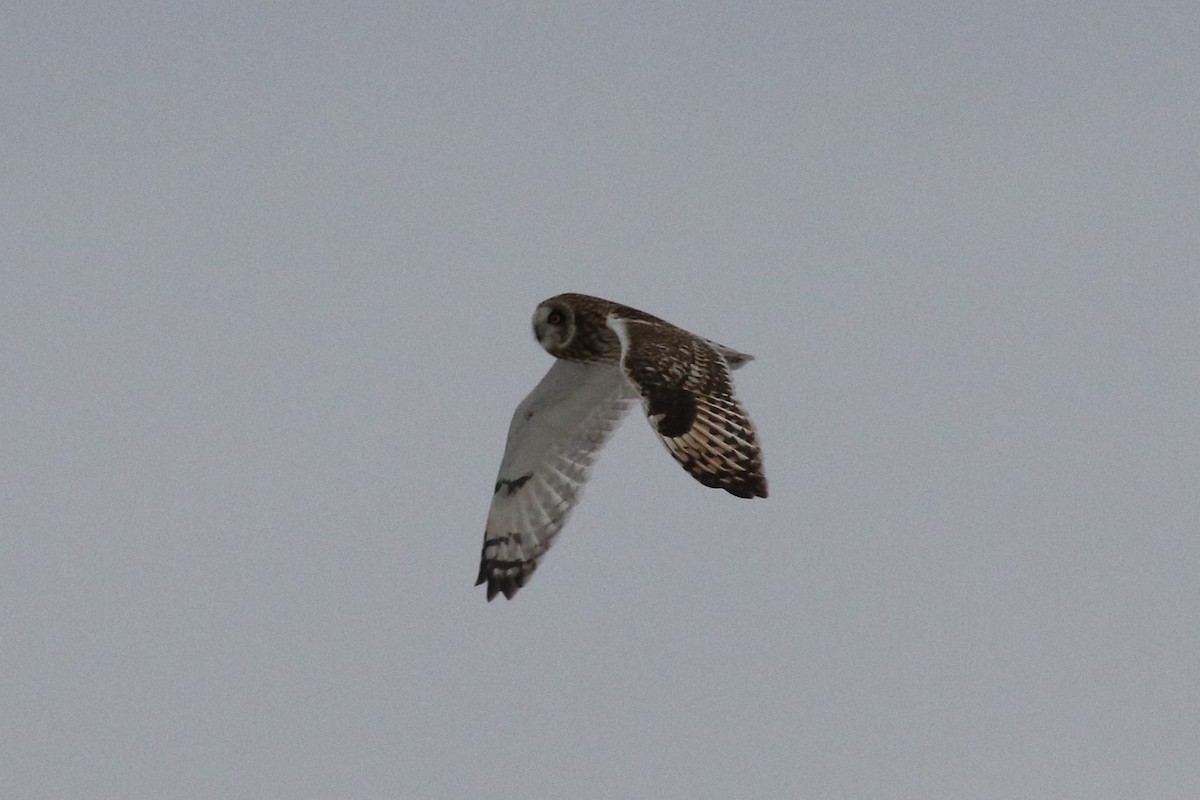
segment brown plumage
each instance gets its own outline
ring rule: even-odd
[[[756,429],[734,394],[730,372],[753,358],[695,335],[645,312],[596,297],[572,293],[555,296],[538,305],[532,323],[538,343],[559,360],[514,414],[488,520],[477,583],[487,583],[489,600],[500,592],[510,599],[527,580],[574,506],[594,458],[635,398],[640,398],[649,421],[673,457],[700,483],[745,498],[768,496]]]
[[[734,395],[727,359],[710,343],[673,326],[631,319],[623,320],[625,349],[622,365],[628,377],[641,394],[648,419],[676,460],[703,485],[723,489],[741,498],[767,497],[767,487],[756,429]]]

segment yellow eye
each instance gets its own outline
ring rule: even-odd
[[[564,314],[558,310],[552,310],[547,317],[548,324],[553,325],[561,325],[564,321]]]

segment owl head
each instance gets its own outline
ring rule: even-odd
[[[568,346],[576,334],[576,314],[571,304],[560,296],[542,302],[535,311],[532,322],[534,334],[540,345],[552,355],[560,356]]]
[[[570,293],[556,296],[542,302],[535,311],[532,322],[535,336],[541,346],[556,358],[589,363],[617,363],[620,355],[620,344],[615,333],[607,326],[607,316],[611,310],[622,307],[608,301],[586,295]]]

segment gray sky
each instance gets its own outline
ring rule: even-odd
[[[400,797],[659,798],[1194,798],[1200,795],[1200,423],[1200,8],[1194,3],[707,4],[541,5],[257,4],[14,4],[0,27],[3,107],[0,346],[0,796],[25,798]],[[737,379],[764,442],[771,499],[748,503],[694,484],[634,415],[602,455],[582,503],[531,583],[514,601],[486,603],[474,580],[488,502],[512,409],[551,364],[528,329],[535,304],[558,291],[590,292],[633,305],[758,357]]]

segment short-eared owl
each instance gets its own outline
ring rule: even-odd
[[[509,599],[527,582],[577,501],[594,459],[635,398],[640,397],[649,422],[672,455],[700,483],[745,498],[768,496],[756,430],[734,395],[730,372],[753,358],[700,337],[636,309],[582,294],[562,294],[541,302],[533,316],[533,330],[540,345],[557,359],[543,379],[517,408],[513,417],[488,517],[477,584],[487,583],[487,600],[502,592]]]

